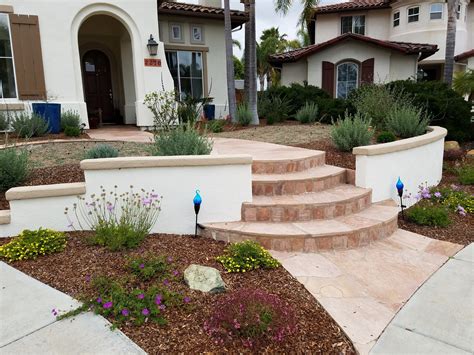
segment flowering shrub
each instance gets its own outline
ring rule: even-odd
[[[271,256],[271,254],[256,242],[252,241],[245,241],[231,244],[225,249],[225,254],[216,258],[224,267],[227,272],[245,272],[260,268],[276,268],[280,266],[279,262]]]
[[[67,239],[64,233],[59,232],[48,229],[41,229],[33,231],[29,230],[25,230],[10,242],[4,245],[0,246],[0,256],[11,262],[21,260],[34,259],[38,256],[49,254],[62,251],[65,249],[67,243]]]
[[[155,130],[161,130],[168,131],[172,129],[175,125],[180,123],[179,119],[178,110],[178,104],[176,101],[176,93],[173,91],[161,91],[157,92],[152,92],[145,95],[144,102],[145,106],[151,111],[154,117],[154,122]]]
[[[342,151],[351,151],[354,147],[363,146],[370,144],[374,131],[370,129],[371,121],[367,117],[360,113],[352,115],[346,112],[344,118],[345,119],[339,119],[334,123],[333,121],[333,126],[331,130],[331,139],[338,149]]]
[[[457,185],[451,185],[451,187],[426,187],[420,186],[420,190],[416,198],[419,200],[429,200],[434,203],[438,203],[446,207],[452,212],[456,212],[462,215],[468,213],[474,213],[474,196],[462,190]]]
[[[132,273],[144,281],[147,281],[155,277],[160,276],[162,278],[166,277],[170,275],[169,271],[172,265],[166,261],[165,257],[161,256],[156,257],[148,256],[146,257],[139,257],[131,258],[128,262],[128,267]],[[177,270],[173,271],[173,276],[178,276]]]
[[[296,330],[296,318],[292,309],[278,297],[259,290],[254,290],[242,289],[227,295],[216,305],[214,313],[204,325],[204,330],[220,344],[236,339],[240,339],[245,345],[250,347],[263,344],[271,341],[282,341]]]
[[[75,228],[73,223],[77,222],[81,230],[94,230],[96,234],[89,238],[91,243],[97,245],[106,246],[113,251],[129,248],[137,247],[150,232],[158,217],[160,210],[160,198],[154,191],[146,192],[143,190],[139,193],[133,191],[133,186],[131,186],[130,191],[119,195],[116,190],[107,193],[103,187],[100,195],[91,195],[89,201],[82,197],[78,197],[79,202],[74,204],[72,210],[73,217],[75,221],[72,220],[67,207],[65,213],[70,223],[70,228]]]

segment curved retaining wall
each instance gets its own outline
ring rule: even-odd
[[[129,191],[129,186],[133,185],[135,191],[143,188],[148,191],[154,189],[156,193],[163,196],[159,218],[152,231],[158,233],[193,234],[195,217],[192,199],[196,189],[200,190],[203,200],[198,222],[231,221],[240,220],[242,203],[252,201],[251,180],[251,171],[252,157],[247,155],[213,155],[208,156],[144,157],[133,157],[87,160],[80,162],[85,174],[85,183],[62,184],[13,188],[6,192],[6,197],[10,203],[10,213],[4,211],[0,220],[0,237],[16,235],[24,229],[50,228],[58,230],[68,230],[68,223],[64,213],[65,207],[71,207],[77,200],[78,194],[87,197],[92,194],[100,192],[102,186],[110,192],[117,184],[119,193]]]
[[[399,176],[405,185],[405,196],[404,203],[407,207],[413,205],[416,201],[414,197],[417,193],[421,184],[426,184],[430,186],[437,185],[442,177],[444,142],[447,130],[441,127],[434,126],[429,128],[426,134],[419,136],[388,143],[353,148],[353,153],[356,157],[355,185],[360,187],[372,188],[372,201],[376,202],[391,199],[400,202],[395,186]]]

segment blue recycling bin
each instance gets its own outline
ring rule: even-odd
[[[203,109],[205,118],[208,120],[214,120],[215,118],[215,105],[213,104],[206,104],[208,105],[204,105]]]
[[[61,119],[61,105],[52,103],[33,103],[32,108],[34,113],[42,117],[48,122],[50,132],[55,134],[60,133],[60,129],[61,127],[60,123]]]

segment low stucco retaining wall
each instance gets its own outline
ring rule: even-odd
[[[443,127],[432,126],[426,134],[419,136],[388,143],[353,148],[353,153],[356,157],[356,170],[355,183],[357,187],[372,188],[373,203],[389,199],[399,202],[399,198],[395,186],[399,176],[405,185],[405,194],[404,205],[411,206],[417,201],[414,197],[417,193],[421,184],[426,184],[430,186],[438,184],[442,178],[444,139],[448,131]]]
[[[203,200],[199,217],[199,222],[222,222],[240,220],[242,202],[252,201],[251,178],[252,157],[245,155],[214,155],[208,156],[157,157],[114,158],[108,159],[85,160],[80,162],[85,174],[85,183],[62,184],[14,188],[7,191],[6,196],[10,203],[10,223],[0,225],[0,237],[16,235],[24,229],[50,228],[58,230],[68,230],[68,222],[64,213],[65,206],[71,208],[78,195],[88,197],[92,194],[100,193],[102,186],[109,192],[116,186],[119,193],[129,191],[130,185],[134,185],[134,192],[143,189],[150,192],[153,188],[158,195],[163,196],[159,218],[152,231],[157,233],[190,234],[194,233],[194,222],[195,218],[192,200],[195,194],[195,190],[199,189]],[[4,223],[8,220],[5,216]]]

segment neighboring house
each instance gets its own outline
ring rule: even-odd
[[[438,80],[442,78],[445,51],[447,20],[447,5],[444,1],[380,0],[353,0],[347,2],[316,7],[308,26],[312,45],[295,51],[273,56],[270,61],[282,70],[282,84],[307,81],[308,83],[322,87],[335,97],[346,97],[350,90],[364,82],[383,82],[418,77],[427,80]],[[456,48],[457,61],[454,70],[461,71],[473,64],[462,53],[472,56],[471,50],[474,46],[474,4],[467,0],[460,0],[457,25]]]
[[[145,128],[153,125],[152,113],[143,105],[144,96],[151,91],[172,90],[176,87],[182,98],[187,94],[195,97],[208,96],[215,97],[216,115],[225,116],[227,104],[225,76],[224,15],[219,0],[201,0],[199,6],[153,0],[80,0],[70,1],[48,0],[3,0],[0,6],[0,78],[2,82],[3,96],[0,100],[0,110],[22,110],[32,102],[48,100],[61,103],[63,111],[70,109],[80,113],[82,121],[88,125],[90,120],[100,117],[103,123],[132,124]],[[232,11],[232,24],[234,28],[244,24],[247,19],[243,12]],[[158,43],[156,56],[146,47],[151,34]]]

